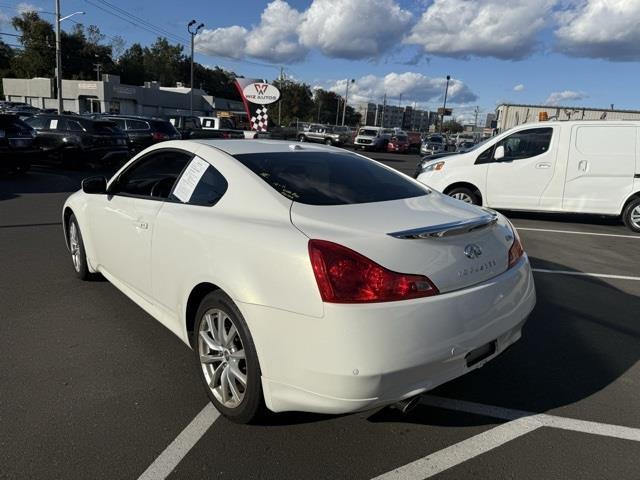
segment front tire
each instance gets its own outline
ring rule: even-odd
[[[447,193],[451,197],[469,204],[477,205],[481,204],[480,200],[475,192],[467,188],[463,187],[458,187],[453,189]]]
[[[200,377],[203,382],[210,399],[218,411],[231,420],[237,423],[248,423],[259,417],[264,409],[261,375],[257,354],[250,332],[242,315],[231,299],[221,291],[216,291],[207,295],[202,301],[197,311],[193,342],[196,359],[199,366]]]
[[[68,238],[69,250],[70,248],[72,262],[76,276],[82,280],[88,280],[91,274],[90,274],[86,257],[86,253],[81,232],[78,223],[74,214],[72,214],[69,219]]]
[[[640,198],[636,198],[630,202],[625,208],[622,215],[622,218],[626,226],[631,230],[635,232],[640,232]]]
[[[306,137],[303,135],[299,135],[298,137],[298,141],[301,142],[306,142]]]

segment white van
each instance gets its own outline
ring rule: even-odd
[[[392,134],[392,130],[374,126],[365,126],[360,128],[354,142],[354,148],[359,148],[363,150],[380,150],[385,149]]]
[[[544,122],[520,125],[459,154],[423,161],[417,172],[417,179],[433,188],[460,200],[493,208],[548,212],[566,212],[621,216],[630,229],[640,232],[640,121],[566,121],[562,122]]]

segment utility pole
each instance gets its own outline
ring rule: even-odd
[[[383,99],[383,105],[382,112],[380,128],[384,128],[384,119],[386,107],[386,102],[387,96],[385,91]]]
[[[446,75],[446,83],[445,94],[444,98],[443,109],[441,117],[440,127],[439,132],[442,133],[443,127],[444,118],[446,111],[446,104],[448,92],[448,88],[450,79],[450,75]]]
[[[196,24],[196,20],[193,20],[188,23],[187,29],[191,37],[191,48],[190,71],[190,115],[193,116],[193,101],[194,79],[194,39],[196,34],[204,27],[204,23],[200,23],[193,31],[192,26]]]
[[[95,66],[94,70],[96,71],[97,75],[96,77],[97,81],[100,81],[100,75],[102,64],[100,63],[95,63],[94,66]]]
[[[337,127],[338,123],[340,109],[341,99],[340,101],[340,96],[336,94],[337,104],[336,117],[335,124]]]
[[[401,108],[402,97],[403,95],[401,92],[399,96],[399,101],[398,106]]]
[[[62,76],[61,53],[61,38],[60,25],[61,21],[60,12],[60,0],[56,0],[55,14],[56,32],[56,41],[55,39],[56,47],[56,85],[58,104],[58,114],[62,114],[64,109],[63,108],[62,85]]]
[[[282,98],[280,98],[278,102],[278,124],[279,128],[282,125],[281,120],[281,108]],[[284,74],[284,69],[282,66],[280,69],[280,88],[282,88],[283,87],[282,82],[283,84]]]
[[[355,79],[351,79],[350,82],[347,78],[346,90],[342,117],[342,126],[346,125],[345,124],[345,117],[348,100],[348,96],[349,88],[350,83],[355,83]]]
[[[478,118],[479,114],[479,106],[476,106],[474,110],[475,115],[474,124],[474,131],[476,126],[477,127]]]

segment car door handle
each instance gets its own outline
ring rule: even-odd
[[[136,228],[145,230],[148,229],[149,225],[147,222],[141,221],[135,221],[134,224],[136,227]]]
[[[543,162],[536,164],[536,168],[541,169],[547,169],[551,167],[551,164],[546,162]]]
[[[586,160],[583,160],[578,163],[578,170],[585,172],[587,171],[588,163]]]

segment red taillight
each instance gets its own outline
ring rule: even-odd
[[[169,140],[169,135],[165,134],[166,133],[156,131],[152,133],[152,138],[157,141]]]
[[[512,245],[509,250],[508,261],[508,268],[512,268],[519,260],[524,254],[524,250],[520,239],[515,227],[512,226],[512,230],[514,235],[514,239]]]
[[[309,253],[312,266],[323,301],[333,303],[357,303],[394,301],[432,296],[439,293],[434,284],[426,277],[421,275],[403,274],[390,271],[356,252],[345,247],[328,241],[318,240],[309,240]]]

